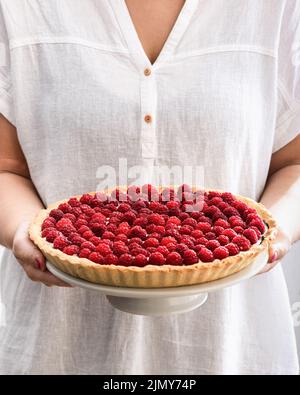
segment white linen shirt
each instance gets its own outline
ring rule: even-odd
[[[146,179],[151,183],[153,166],[204,166],[205,187],[219,188],[259,199],[265,185],[272,154],[292,140],[300,131],[300,4],[299,0],[187,0],[161,53],[152,66],[141,45],[123,0],[0,0],[0,112],[17,127],[19,140],[27,160],[32,179],[45,205],[70,196],[94,190],[97,184],[97,169],[103,165],[117,168],[119,158],[126,158],[129,166],[147,165]],[[49,289],[28,279],[10,252],[6,251],[1,263],[0,284],[3,317],[0,335],[0,374],[298,374],[298,365],[293,327],[285,280],[280,266],[268,274],[210,295],[206,305],[189,313],[156,318],[132,315],[115,310],[103,295],[81,289]],[[152,116],[152,123],[145,122],[145,115]],[[150,76],[143,73],[146,68],[151,70]]]

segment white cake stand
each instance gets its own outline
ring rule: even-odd
[[[76,278],[61,271],[48,261],[47,266],[49,271],[57,277],[69,284],[76,287],[76,286],[91,290],[97,291],[105,295],[109,301],[115,308],[125,312],[139,315],[156,316],[171,314],[188,312],[204,304],[208,297],[208,293],[216,291],[226,287],[229,287],[246,280],[256,275],[264,267],[268,260],[268,251],[264,250],[248,267],[238,273],[222,279],[207,283],[202,284],[167,288],[151,288],[153,289],[117,287],[97,284]]]

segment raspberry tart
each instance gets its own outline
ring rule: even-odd
[[[30,227],[29,232],[31,238],[48,260],[61,270],[73,276],[95,283],[115,286],[148,288],[171,287],[204,283],[229,276],[245,268],[266,248],[275,237],[277,232],[276,223],[269,211],[262,205],[248,198],[221,191],[200,189],[186,185],[178,187],[165,187],[155,188],[149,184],[142,187],[120,187],[114,190],[86,194],[55,203],[45,210],[41,211]]]

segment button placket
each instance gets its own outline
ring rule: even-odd
[[[142,74],[141,85],[141,119],[142,123],[141,128],[141,132],[142,158],[155,158],[156,154],[156,107],[157,98],[156,83],[153,73],[154,72],[148,67],[143,70]]]

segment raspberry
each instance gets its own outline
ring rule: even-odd
[[[209,223],[203,222],[199,222],[197,225],[197,229],[202,231],[204,233],[210,232],[211,230],[211,225]]]
[[[229,219],[232,216],[238,216],[239,214],[239,212],[234,208],[230,206],[228,207],[227,207],[223,210],[223,214],[227,216]]]
[[[166,237],[171,236],[169,237],[173,237],[177,239],[180,237],[180,234],[178,230],[174,228],[170,228],[166,230],[165,235]]]
[[[196,241],[196,240],[187,235],[186,235],[182,237],[181,236],[180,242],[187,245],[189,248],[193,248],[194,246],[194,241]]]
[[[172,243],[177,244],[177,240],[173,237],[167,236],[169,237],[164,237],[161,241],[161,245],[164,246],[165,246],[170,243]]]
[[[220,197],[223,195],[219,192],[215,191],[209,191],[207,194],[205,191],[205,193],[208,198],[208,199],[212,199],[216,197]]]
[[[71,198],[70,200],[69,198],[68,204],[72,207],[77,207],[81,205],[79,201],[78,202],[77,198]]]
[[[231,228],[231,227],[228,221],[227,221],[223,219],[217,219],[214,224],[214,226],[219,226],[225,228],[225,229],[230,228]]]
[[[214,206],[209,206],[204,210],[203,210],[206,216],[211,217],[212,217],[216,214],[218,213],[221,214],[221,213],[218,207]]]
[[[232,204],[236,199],[231,193],[227,192],[224,193],[223,192],[221,196],[224,201],[230,204]]]
[[[218,236],[217,239],[221,246],[223,246],[227,245],[230,241],[229,237],[223,234],[223,235]]]
[[[165,233],[165,227],[163,226],[155,226],[155,230],[154,228],[155,232],[153,233],[157,233],[161,235],[162,237]]]
[[[156,250],[156,252],[158,252],[162,254],[162,255],[166,257],[168,254],[169,256],[169,249],[165,246],[159,246]],[[168,246],[171,244],[173,243],[169,243]]]
[[[145,248],[150,247],[158,247],[159,245],[159,241],[155,238],[151,237],[144,242],[144,246]]]
[[[237,233],[232,229],[225,229],[222,234],[225,236],[227,236],[231,241],[236,235],[237,237]]]
[[[134,226],[129,232],[129,236],[132,237],[137,237],[143,240],[146,239],[147,235],[146,230],[139,226]]]
[[[225,246],[227,250],[228,251],[230,256],[233,256],[238,254],[240,250],[239,251],[239,247],[236,244],[232,243],[230,243]]]
[[[141,209],[146,208],[146,202],[141,199],[138,200],[132,204],[132,208],[138,211]]]
[[[156,265],[164,265],[166,260],[166,259],[161,253],[157,252],[152,252],[149,258],[149,264]]]
[[[94,233],[90,230],[85,232],[82,234],[82,237],[87,240],[91,239],[90,238],[94,237]]]
[[[95,210],[90,207],[91,206],[86,205],[82,205],[81,208],[82,212],[88,217],[90,218],[95,214]]]
[[[194,228],[197,226],[197,221],[195,219],[191,218],[188,218],[186,219],[182,222],[183,227],[185,225],[186,225],[190,226]]]
[[[211,262],[215,259],[214,258],[212,251],[211,251],[205,247],[202,247],[198,253],[198,255],[199,259],[203,262]]]
[[[249,228],[249,229],[253,229],[256,233],[258,238],[262,237],[261,236],[261,233],[257,227],[253,226],[252,226],[250,227]]]
[[[129,240],[129,244],[136,243],[139,245],[142,245],[143,243],[143,242],[140,238],[136,237],[134,237]]]
[[[102,236],[103,239],[108,239],[113,241],[115,239],[115,235],[111,232],[107,231],[105,231]]]
[[[234,243],[239,247],[240,251],[246,251],[250,249],[251,248],[251,244],[249,240],[246,237],[238,235],[231,241]]]
[[[178,216],[178,218],[182,221],[183,221],[187,218],[189,218],[189,214],[185,212],[181,212]]]
[[[116,255],[112,254],[107,254],[109,255],[106,255],[104,263],[108,265],[118,265],[119,263],[119,259]]]
[[[219,235],[223,234],[224,230],[224,228],[220,226],[214,226],[212,229],[212,230],[217,236],[221,236]]]
[[[88,259],[94,262],[95,263],[100,264],[104,264],[104,259],[102,255],[97,252],[93,252],[89,255]]]
[[[63,249],[63,253],[64,253],[71,256],[73,255],[77,255],[79,251],[79,247],[75,245],[71,245],[69,246],[68,246]]]
[[[87,248],[88,249],[92,251],[94,251],[96,247],[95,248],[94,244],[88,241],[86,241],[81,244],[81,249]]]
[[[116,225],[115,224],[109,223],[107,226],[106,230],[115,234],[115,233],[117,230],[118,229]]]
[[[249,223],[249,227],[252,227],[253,226],[259,229],[260,232],[263,233],[265,232],[265,225],[263,221],[259,218],[258,218],[254,220],[253,220]]]
[[[106,218],[103,214],[99,213],[94,214],[91,218],[90,223],[105,223],[106,219]]]
[[[72,211],[72,207],[67,203],[63,203],[58,206],[58,210],[60,210],[64,213],[70,213]]]
[[[46,236],[46,240],[49,242],[53,243],[55,239],[55,238],[59,236],[59,232],[55,229],[51,229],[52,230],[49,230],[47,235]],[[51,228],[47,228],[49,229]]]
[[[165,247],[167,248],[169,252],[171,252],[176,251],[177,247],[177,244],[173,243],[168,243]],[[162,247],[164,247],[163,245]]]
[[[181,225],[181,221],[178,217],[172,216],[167,220],[167,225],[171,224],[178,225],[178,226]]]
[[[200,260],[199,259],[196,253],[196,252],[190,249],[189,249],[185,251],[183,255],[183,263],[187,265],[191,265],[196,263]]]
[[[87,205],[92,201],[94,197],[93,196],[88,194],[85,194],[81,196],[80,201],[83,204],[87,204]]]
[[[199,238],[203,237],[204,234],[203,233],[201,230],[194,230],[191,234],[191,236],[195,238],[195,239],[199,239]]]
[[[246,219],[246,223],[248,224],[253,220],[257,220],[255,219],[259,218],[257,214],[255,213],[249,213],[251,214],[247,215]]]
[[[243,232],[243,236],[247,238],[251,243],[252,244],[254,244],[258,242],[258,237],[254,229],[247,229]]]
[[[163,225],[161,226],[165,225],[165,221],[163,217],[160,215],[156,213],[149,215],[148,220],[151,225],[151,223],[157,225]]]
[[[80,229],[82,225],[83,226],[87,226],[88,224],[89,223],[85,220],[83,219],[79,219],[75,222],[74,226],[75,224],[76,229]]]
[[[66,214],[65,214],[63,218],[65,219],[69,219],[72,223],[73,224],[75,224],[76,220],[76,216],[74,214],[68,213]]]
[[[72,223],[69,219],[65,219],[63,218],[56,223],[56,227],[59,231],[68,233],[69,234],[73,232],[76,232],[76,230]]]
[[[207,238],[203,237],[202,237],[198,239],[197,238],[196,243],[197,245],[201,245],[206,246],[209,240]]]
[[[132,255],[131,255],[127,253],[123,254],[119,257],[119,265],[126,266],[131,266],[133,262],[133,258]]]
[[[244,222],[240,217],[233,216],[229,218],[229,221],[232,227],[245,227],[245,223]]]
[[[218,212],[216,213],[212,216],[213,223],[214,222],[218,220],[221,219],[226,221],[227,219],[227,218],[222,212]]]
[[[211,205],[215,205],[213,206],[219,207],[220,204],[223,204],[223,199],[219,196],[215,197],[214,197],[210,200],[209,200],[208,204]]]
[[[220,245],[219,241],[215,240],[209,240],[206,245],[206,249],[207,248],[212,251],[213,251],[217,248],[221,246]]]
[[[63,218],[64,213],[60,210],[56,209],[54,209],[50,211],[49,216],[53,218],[57,221],[58,221],[62,218]]]
[[[87,258],[88,260],[90,253],[91,255],[91,250],[90,250],[86,248],[85,248],[81,250],[79,254],[79,257],[82,258]]]
[[[55,222],[54,218],[50,217],[52,218],[48,218],[45,220],[44,221],[42,225],[41,229],[44,230],[48,228],[53,228],[55,223]],[[54,220],[54,224],[53,222]]]
[[[144,216],[136,218],[133,223],[134,226],[137,226],[146,227],[148,223],[148,218]]]
[[[62,251],[66,247],[70,244],[68,240],[64,237],[63,236],[60,236],[56,237],[53,243],[53,245],[54,249],[58,249]]]
[[[124,220],[130,224],[133,224],[136,219],[136,214],[131,211],[128,211],[124,213],[124,215],[123,220]]]
[[[248,208],[248,207],[245,203],[238,200],[234,202],[233,202],[232,206],[236,209],[237,209],[240,214],[243,214]]]
[[[223,247],[219,247],[214,250],[213,254],[215,259],[217,259],[221,260],[227,258],[229,256],[229,252],[228,251],[225,247],[221,246]]]
[[[216,234],[212,232],[208,232],[205,234],[205,238],[209,239],[207,240],[212,240],[216,239]]]
[[[112,253],[110,246],[106,244],[102,243],[101,243],[99,244],[98,244],[96,248],[96,252],[100,253],[103,257],[104,257]]]
[[[104,230],[109,230],[108,227],[106,229],[106,225],[102,223],[103,224],[98,223],[94,223],[90,225],[91,231],[97,235],[99,236],[103,234],[106,231]]]
[[[42,237],[45,238],[46,238],[46,237],[51,230],[56,230],[55,228],[51,227],[50,228],[46,228],[43,230],[42,231]]]
[[[126,235],[121,233],[122,234],[118,234],[115,238],[115,241],[121,241],[125,243],[129,242],[128,241],[128,239]]]
[[[78,233],[82,235],[86,232],[90,231],[90,228],[88,226],[84,225],[83,225],[78,229]]]
[[[124,254],[128,254],[129,250],[128,246],[126,246],[123,242],[119,241],[115,242],[114,241],[113,247],[113,251],[115,255],[120,256]]]
[[[212,225],[212,220],[210,218],[206,217],[203,215],[201,215],[198,220],[198,223],[207,223],[211,225]],[[197,224],[197,229],[199,229],[198,226]]]
[[[183,260],[181,256],[178,252],[172,252],[168,254],[166,258],[166,264],[171,265],[177,266],[182,264]]]
[[[193,228],[189,226],[182,226],[179,231],[180,234],[186,235],[190,235],[191,233]]]
[[[232,229],[238,234],[243,234],[244,230],[244,228],[240,226],[237,226]]]
[[[124,213],[128,212],[131,208],[129,204],[125,203],[121,203],[118,208],[118,211]]]
[[[69,240],[73,243],[72,244],[76,245],[80,247],[86,240],[79,235],[75,233],[73,233],[69,236]]]
[[[135,256],[133,262],[134,265],[139,267],[143,267],[147,265],[148,263],[147,257],[146,256],[142,254],[139,254]]]
[[[147,257],[150,253],[146,250],[140,247],[135,247],[137,248],[132,249],[130,252],[132,256],[137,256],[137,255],[141,254]]]
[[[182,256],[183,256],[184,252],[189,249],[187,245],[183,244],[177,244],[176,249],[177,252]]]

